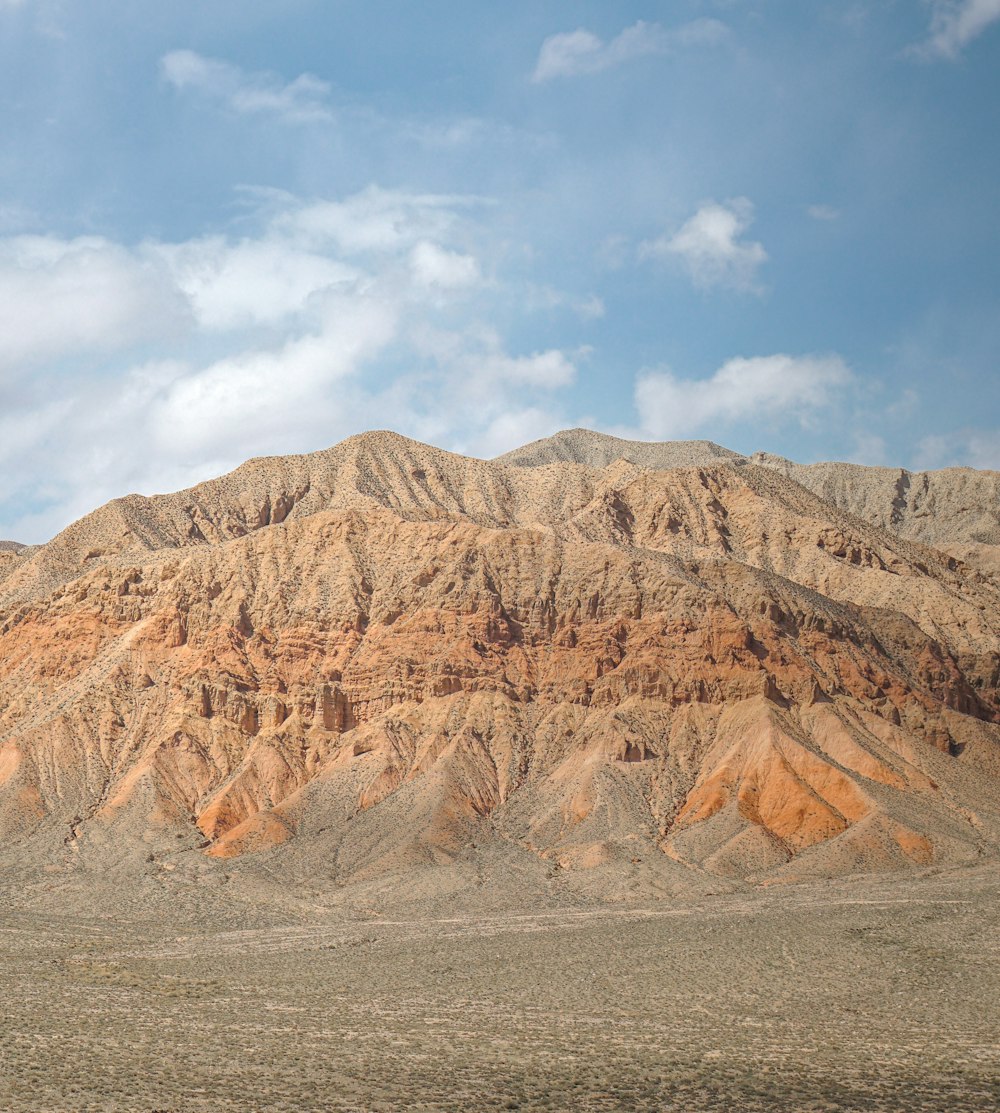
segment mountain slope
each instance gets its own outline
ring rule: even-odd
[[[994,574],[1000,572],[1000,472],[958,468],[920,472],[833,462],[804,465],[760,451],[747,458],[706,441],[658,443],[625,440],[588,430],[576,429],[524,446],[497,459],[523,468],[563,460],[601,468],[621,459],[660,471],[684,465],[707,464],[723,458],[737,466],[754,465],[777,470],[833,505],[907,539],[942,548],[946,552],[984,567]]]
[[[459,860],[470,846],[619,878],[642,868],[643,885],[662,890],[704,875],[738,882],[974,860],[1000,847],[1000,595],[992,581],[949,556],[820,499],[786,471],[714,449],[700,465],[658,470],[619,458],[601,467],[565,460],[531,466],[466,458],[377,432],[310,456],[250,461],[228,476],[174,495],[116,500],[17,560],[0,581],[0,855],[12,862],[67,868],[127,859],[165,863],[180,850],[201,848],[211,860],[259,854],[348,880]],[[691,446],[665,447],[665,459],[688,459]]]

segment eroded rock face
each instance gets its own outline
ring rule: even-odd
[[[785,472],[699,443],[697,464],[661,470],[622,458],[589,466],[586,437],[521,460],[485,462],[455,456],[388,434],[367,434],[313,456],[252,461],[228,476],[170,497],[120,499],[80,521],[42,548],[7,551],[0,567],[0,857],[100,860],[198,844],[211,856],[308,854],[345,879],[451,857],[472,841],[496,841],[572,869],[647,861],[750,881],[971,860],[1000,846],[1000,596],[990,576],[819,497]]]

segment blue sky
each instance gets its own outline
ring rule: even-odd
[[[189,0],[0,0],[0,462],[4,472],[0,536],[37,542],[114,495],[175,489],[222,472],[250,456],[318,450],[362,429],[388,427],[454,450],[485,457],[574,424],[647,439],[710,438],[746,453],[760,448],[801,460],[842,459],[915,468],[962,464],[1000,469],[1000,0],[679,0],[673,3],[507,3]]]

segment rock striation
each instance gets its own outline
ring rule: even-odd
[[[961,469],[922,474],[741,456],[706,442],[647,446],[574,429],[492,461],[465,458],[383,432],[365,434],[313,455],[253,460],[226,476],[172,495],[116,499],[41,546],[0,552],[0,862],[95,865],[198,848],[210,859],[306,862],[345,882],[455,859],[473,844],[567,869],[624,877],[642,865],[644,883],[661,889],[694,874],[738,883],[971,862],[1000,849],[1000,589],[995,578],[1000,475]]]

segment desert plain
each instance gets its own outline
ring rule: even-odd
[[[765,1110],[988,1111],[1000,1105],[998,873],[992,866],[892,878],[833,880],[740,894],[607,905],[573,896],[558,877],[536,891],[480,860],[486,874],[478,904],[434,894],[442,879],[422,878],[423,898],[399,900],[396,891],[287,890],[279,876],[247,883],[237,874],[140,884],[132,904],[109,887],[88,911],[57,888],[8,897],[0,923],[0,991],[4,1003],[0,1041],[0,1107],[11,1111],[422,1110]]]

